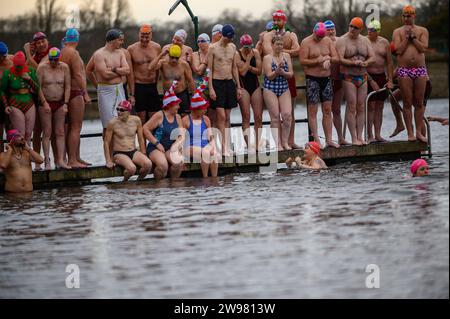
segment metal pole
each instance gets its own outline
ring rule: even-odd
[[[169,11],[169,15],[171,15],[176,8],[177,8],[180,3],[184,5],[187,10],[191,18],[194,25],[194,42],[197,49],[198,49],[197,39],[199,34],[199,20],[197,16],[195,16],[190,8],[188,3],[187,0],[177,0],[177,2],[173,5]]]

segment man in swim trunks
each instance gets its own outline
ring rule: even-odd
[[[130,115],[132,108],[131,102],[124,100],[117,106],[118,117],[112,119],[107,126],[104,142],[104,153],[106,161],[106,165],[109,169],[113,169],[115,163],[124,169],[124,182],[128,181],[136,172],[137,166],[140,167],[138,180],[144,179],[150,172],[152,168],[152,161],[145,155],[146,147],[143,132],[143,126],[140,118],[136,116]],[[136,147],[135,141],[137,136],[139,144],[139,151]],[[110,144],[113,148],[112,159],[111,156]]]
[[[60,61],[61,54],[60,50],[56,48],[52,48],[49,53],[49,57],[48,61],[41,63],[38,68],[37,73],[38,79],[47,104],[39,108],[38,111],[42,126],[43,134],[42,144],[43,144],[45,167],[46,170],[51,170],[50,157],[49,158],[50,148],[50,141],[53,132],[56,143],[56,150],[54,150],[56,168],[68,169],[72,168],[64,162],[65,142],[65,118],[67,113],[71,91],[71,75],[69,66],[65,63]]]
[[[148,67],[151,62],[161,53],[161,46],[157,43],[152,41],[153,34],[152,30],[152,26],[145,24],[141,26],[139,33],[139,41],[126,49],[130,52],[133,68],[133,73],[130,78],[131,82],[129,84],[132,89],[130,93],[130,100],[135,107],[135,109],[143,124],[155,113],[161,110],[162,101],[159,95],[157,87],[159,72],[149,72]]]
[[[343,85],[345,97],[347,104],[347,122],[351,136],[353,145],[361,146],[367,144],[363,137],[365,118],[365,100],[367,96],[367,81],[368,77],[366,68],[375,62],[375,56],[371,45],[369,39],[361,35],[364,25],[363,19],[356,17],[351,20],[348,33],[338,39],[336,46],[340,58],[341,70],[344,78]]]
[[[172,42],[171,44],[168,44],[163,47],[163,52],[165,49],[169,50],[169,48],[173,45],[177,45],[182,49],[181,56],[180,58],[186,62],[190,65],[192,61],[193,51],[194,50],[190,47],[185,45],[186,40],[188,35],[186,31],[182,29],[176,31],[173,37]]]
[[[419,140],[426,143],[427,139],[423,134],[422,129],[424,125],[424,107],[423,103],[428,73],[425,62],[425,53],[428,48],[429,34],[427,29],[423,27],[415,25],[416,12],[413,6],[408,5],[403,8],[402,17],[405,25],[393,31],[393,40],[398,56],[398,62],[397,75],[404,104],[404,119],[408,134],[408,140],[411,141]],[[414,104],[414,115],[416,130],[416,134],[414,135],[412,108]]]
[[[7,140],[6,153],[0,153],[0,168],[4,169],[5,179],[5,192],[20,193],[30,192],[33,190],[32,177],[32,171],[31,162],[42,164],[44,160],[41,156],[30,148],[23,136],[18,130],[9,130],[7,136]]]
[[[388,40],[380,36],[379,33],[381,30],[381,23],[377,20],[372,20],[368,26],[368,38],[372,46],[376,58],[375,63],[367,68],[369,76],[369,88],[368,93],[379,90],[386,86],[391,90],[393,87],[393,60],[390,51],[390,44]],[[369,101],[368,108],[368,143],[379,142],[386,142],[386,140],[381,137],[381,131],[383,116],[384,101],[387,99],[387,92],[375,94]],[[372,126],[375,128],[375,136],[373,135]]]
[[[68,107],[68,116],[69,122],[67,136],[67,143],[68,165],[73,168],[86,168],[89,164],[80,159],[80,137],[85,110],[85,105],[91,103],[91,100],[88,94],[84,62],[83,61],[77,49],[79,42],[80,35],[78,31],[72,28],[67,30],[64,40],[64,47],[61,51],[61,61],[67,64],[70,68],[71,80],[71,92]]]
[[[211,70],[209,77],[209,90],[211,101],[211,107],[216,110],[216,119],[215,123],[221,134],[222,154],[226,156],[231,156],[231,151],[229,144],[229,135],[231,126],[230,119],[231,110],[237,106],[237,102],[241,97],[242,90],[239,78],[239,74],[237,66],[237,48],[232,42],[235,35],[235,30],[232,25],[227,24],[223,26],[222,32],[223,38],[218,42],[210,46],[208,54],[208,69]]]
[[[212,38],[211,44],[212,44],[216,43],[220,41],[222,37],[222,31],[223,25],[219,24],[217,24],[213,26],[212,31],[212,35],[211,40]]]
[[[308,114],[309,125],[315,142],[320,144],[320,140],[318,132],[317,117],[318,107],[321,102],[323,117],[322,124],[326,139],[326,146],[329,147],[339,148],[339,144],[334,143],[332,139],[332,132],[333,124],[331,107],[333,97],[332,82],[330,77],[331,73],[331,63],[339,62],[339,58],[332,40],[326,36],[327,32],[325,24],[320,22],[314,26],[313,34],[304,39],[301,43],[299,59],[304,68],[306,79],[307,92]]]
[[[8,70],[9,69],[13,66],[13,62],[12,61],[13,57],[7,53],[9,52],[7,45],[3,42],[0,42],[0,86],[1,88],[1,83],[4,71]],[[5,111],[5,106],[2,105],[2,101],[0,99],[0,152],[4,151],[3,137],[4,127],[6,120],[7,117]]]
[[[106,35],[106,42],[105,46],[94,53],[93,60],[95,68],[95,73],[98,84],[97,90],[98,94],[98,103],[104,134],[110,120],[117,116],[117,107],[119,103],[126,99],[123,84],[123,77],[129,75],[130,69],[124,53],[121,48],[124,40],[122,31],[115,29],[110,29]]]
[[[287,15],[281,10],[277,10],[273,15],[273,25],[274,30],[267,32],[263,37],[263,53],[262,58],[268,54],[273,53],[272,46],[272,40],[274,36],[280,36],[283,38],[284,52],[290,54],[291,58],[297,57],[299,53],[299,44],[297,35],[294,33],[285,29],[287,20]],[[291,95],[292,106],[291,127],[288,143],[291,148],[296,149],[302,148],[295,143],[295,129],[296,125],[295,120],[295,109],[297,93],[295,76],[288,80],[289,88]]]
[[[181,59],[182,53],[181,47],[177,45],[173,45],[169,48],[165,48],[150,64],[148,68],[150,72],[156,72],[161,71],[162,85],[165,93],[169,90],[172,85],[173,81],[177,81],[177,85],[175,89],[175,94],[183,101],[180,103],[179,114],[183,116],[190,113],[190,96],[189,91],[194,92],[196,88],[191,68],[185,60]]]
[[[339,61],[331,64],[331,73],[330,78],[332,79],[333,93],[332,111],[333,115],[333,123],[335,128],[337,132],[338,140],[338,145],[351,145],[344,139],[343,132],[343,124],[341,114],[341,104],[343,99],[344,93],[342,85],[342,80],[340,70],[340,65]],[[336,36],[336,32],[335,25],[330,19],[324,22],[327,31],[327,35],[332,41],[336,49],[336,44],[339,37]]]

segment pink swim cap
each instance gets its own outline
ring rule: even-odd
[[[242,47],[251,47],[253,43],[252,37],[250,35],[246,34],[244,34],[240,39],[240,43]]]
[[[128,100],[124,100],[119,103],[119,107],[125,109],[129,112],[131,112],[132,108],[132,105]]]
[[[424,167],[428,167],[428,165],[426,161],[422,159],[418,159],[414,161],[411,166],[411,173],[415,176],[419,168]]]
[[[325,24],[321,22],[318,22],[315,26],[313,31],[315,35],[316,35],[321,38],[325,37],[326,35],[327,30]]]
[[[9,144],[16,138],[20,136],[20,132],[16,129],[12,129],[7,132],[7,141]]]

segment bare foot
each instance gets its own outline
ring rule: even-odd
[[[348,146],[352,145],[352,144],[348,142],[344,139],[343,140],[339,140],[338,142],[340,146]]]
[[[88,166],[92,166],[92,163],[89,163],[85,161],[80,158],[76,160],[78,161],[78,162],[84,165]]]
[[[295,143],[294,143],[290,145],[288,145],[292,148],[290,149],[299,150],[303,148]]]
[[[422,142],[424,143],[428,143],[428,139],[424,136],[421,134],[416,134],[417,139]]]
[[[356,140],[352,142],[352,145],[357,146],[363,146],[363,145],[362,141],[358,140]]]
[[[417,141],[417,138],[414,136],[408,136],[408,140],[409,142],[413,142]]]
[[[368,143],[370,144],[378,142],[377,141],[377,139],[376,139],[372,137],[373,138],[369,138]]]
[[[73,168],[69,166],[65,163],[63,162],[61,163],[55,163],[56,168],[59,169],[64,169],[69,170]]]
[[[363,139],[360,139],[360,143],[361,142],[363,146],[366,145],[368,145],[368,142]]]
[[[340,148],[340,145],[336,143],[335,143],[332,141],[327,141],[326,143],[326,147],[335,148],[337,149]]]
[[[87,165],[81,164],[83,163],[75,162],[69,162],[68,165],[73,169],[78,169],[87,168]]]
[[[41,164],[35,164],[35,169],[33,170],[38,171],[42,171],[42,169]]]
[[[380,142],[381,143],[386,143],[389,141],[380,136],[378,136],[377,138],[376,136],[376,141]]]
[[[390,138],[392,138],[396,136],[400,133],[405,130],[405,129],[404,125],[403,127],[396,127],[394,131],[390,136]]]
[[[52,169],[50,159],[47,159],[43,162],[45,162],[44,170],[47,171],[53,170]]]
[[[288,146],[290,145],[287,145],[283,146],[283,147],[285,151],[289,151],[292,150],[292,147]]]

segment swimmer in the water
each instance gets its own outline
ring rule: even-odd
[[[320,145],[316,142],[307,142],[304,149],[304,154],[303,158],[296,157],[294,161],[291,157],[286,161],[286,165],[290,168],[294,168],[296,167],[306,169],[317,170],[326,169],[328,168],[325,162],[321,159],[320,155],[321,151]]]
[[[413,176],[414,177],[419,177],[428,176],[429,174],[429,169],[428,164],[425,160],[421,159],[416,159],[412,164],[410,169]]]

